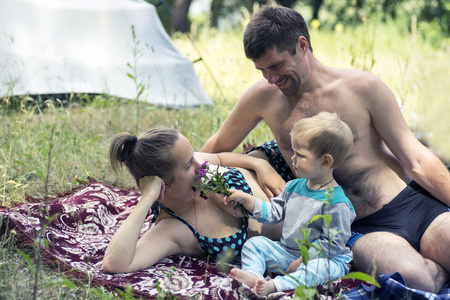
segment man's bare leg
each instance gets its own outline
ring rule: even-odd
[[[266,280],[259,278],[258,278],[255,285],[253,289],[257,294],[262,295],[266,295],[277,291],[272,280]]]
[[[450,212],[439,215],[432,223],[431,223],[422,237],[420,245],[420,253],[427,259],[434,263],[437,263],[437,268],[436,272],[441,272],[440,277],[442,277],[443,285],[450,280],[450,255],[448,255],[450,247],[450,231],[447,229],[450,228]],[[439,277],[436,283],[440,283]],[[437,288],[442,288],[442,286],[437,286]]]
[[[408,287],[419,289],[425,291],[436,293],[441,289],[448,279],[445,270],[438,264],[429,259],[425,258],[413,248],[409,244],[405,239],[397,235],[386,232],[374,232],[363,236],[356,241],[352,248],[354,256],[353,262],[357,269],[368,274],[372,274],[375,266],[375,276],[377,277],[383,274],[390,274],[398,271],[406,280]]]
[[[234,279],[240,282],[245,284],[251,288],[255,287],[256,283],[256,282],[259,278],[251,272],[245,271],[239,269],[233,268],[230,272],[230,278]]]

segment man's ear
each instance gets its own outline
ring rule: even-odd
[[[299,36],[297,40],[297,50],[298,54],[305,55],[309,49],[309,44],[307,40],[304,36]]]
[[[322,164],[323,167],[331,167],[334,161],[333,156],[329,154],[325,154],[322,159],[323,159]]]

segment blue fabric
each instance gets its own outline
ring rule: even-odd
[[[266,270],[275,274],[282,274],[282,272],[287,272],[288,268],[298,257],[290,253],[281,246],[280,242],[273,241],[263,236],[257,236],[249,239],[244,245],[242,252],[242,270],[251,272],[262,279]],[[296,271],[286,275],[276,276],[273,281],[277,291],[283,291],[293,289],[300,285],[305,285],[309,286],[325,284],[347,274],[349,270],[346,264],[352,260],[352,256],[342,255],[338,255],[329,260],[324,258],[315,258],[309,261],[308,265],[300,264]]]
[[[230,189],[233,189],[240,190],[251,195],[253,195],[252,191],[246,180],[240,171],[234,168],[228,168],[228,170],[224,175],[224,179]]]
[[[363,236],[362,235],[362,234],[352,232],[350,237],[349,240],[348,240],[346,245],[351,248],[352,248],[353,245],[356,241],[358,239]]]
[[[262,216],[260,220],[258,221],[261,223],[265,223],[267,219],[268,215],[268,209],[267,202],[262,202]]]
[[[344,299],[367,300],[396,300],[400,299],[417,300],[424,300],[428,299],[433,300],[450,300],[450,282],[437,294],[430,293],[419,290],[408,288],[404,279],[400,273],[397,272],[392,274],[381,275],[377,280],[381,287],[382,288],[372,287],[365,284],[361,284],[354,289],[343,293],[347,297]]]
[[[274,140],[265,143],[260,146],[252,148],[245,153],[249,153],[253,151],[258,150],[262,151],[268,158],[270,163],[280,176],[287,182],[296,178],[292,172],[289,166],[286,162],[281,153],[278,146],[277,142]]]
[[[152,206],[152,212],[154,215],[152,222],[156,220],[159,214],[159,207],[170,215],[183,223],[191,230],[196,238],[197,238],[202,249],[206,255],[214,259],[221,258],[225,255],[228,256],[227,253],[231,253],[233,255],[235,260],[238,260],[244,243],[247,239],[248,229],[248,219],[244,217],[244,221],[239,231],[230,236],[222,238],[213,238],[200,235],[193,226],[188,221],[160,203],[157,200]]]

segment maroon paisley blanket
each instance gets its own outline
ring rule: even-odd
[[[293,291],[272,294],[267,297],[259,297],[246,287],[229,278],[227,271],[230,266],[224,266],[204,258],[196,258],[184,256],[171,256],[144,270],[132,273],[110,274],[104,273],[101,266],[104,253],[109,241],[126,217],[119,213],[136,204],[140,196],[139,191],[114,187],[98,182],[92,181],[79,188],[48,202],[46,211],[42,200],[29,198],[34,202],[2,211],[3,219],[3,229],[8,234],[14,228],[18,247],[26,247],[32,245],[44,226],[43,235],[48,242],[48,247],[42,247],[42,255],[47,263],[51,263],[68,273],[82,279],[91,280],[92,284],[104,286],[110,290],[121,289],[131,286],[136,295],[145,299],[155,299],[160,292],[178,298],[219,299],[280,299],[293,297]],[[360,282],[349,280],[344,280],[333,283],[335,290],[347,291],[357,286]],[[151,227],[147,221],[142,228],[141,234]]]

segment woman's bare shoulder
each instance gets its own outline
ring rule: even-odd
[[[171,217],[167,217],[159,221],[150,228],[148,232],[142,236],[146,243],[150,243],[151,245],[155,245],[155,243],[161,243],[161,245],[167,245],[171,250],[169,255],[177,254],[188,255],[198,255],[202,253],[198,251],[198,244],[197,240],[190,229],[181,221]]]

